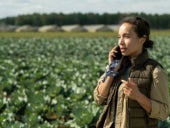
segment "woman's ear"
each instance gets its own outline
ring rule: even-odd
[[[147,36],[145,34],[142,38],[141,36],[141,43],[144,44],[146,40]]]

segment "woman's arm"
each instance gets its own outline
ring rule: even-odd
[[[157,66],[153,72],[153,81],[154,81],[152,86],[151,87],[151,107],[152,105],[150,117],[152,118],[156,118],[162,120],[166,119],[170,114],[170,97],[168,83],[168,77],[161,67]]]
[[[108,72],[106,72],[112,70],[113,67],[110,65],[113,64],[114,64],[114,59],[115,55],[118,51],[117,50],[117,46],[113,48],[109,53],[108,58],[109,66],[106,67],[106,71],[103,76],[102,75],[98,82],[98,84],[94,91],[94,101],[95,99],[96,103],[101,104],[106,104],[106,101],[109,93],[110,87],[114,78],[113,74],[111,74],[107,75]],[[111,66],[112,68],[110,69]],[[115,66],[117,66],[116,64]],[[108,77],[105,77],[106,76]]]
[[[102,104],[106,104],[106,102],[109,91],[113,78],[112,76],[108,76],[104,82],[103,81],[104,75],[99,79],[98,84],[94,91],[94,100],[95,100],[97,104],[102,105]]]

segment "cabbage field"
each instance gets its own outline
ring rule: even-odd
[[[104,71],[107,64],[107,58],[109,50],[117,43],[116,39],[112,37],[74,37],[42,38],[11,38],[1,37],[0,40],[0,127],[5,128],[94,128],[97,120],[102,108],[96,105],[93,100],[93,91],[97,83],[98,78]],[[170,37],[156,36],[152,38],[155,42],[154,49],[149,51],[150,55],[161,63],[166,71],[170,82]],[[170,119],[168,119],[160,123],[161,128],[170,128]]]

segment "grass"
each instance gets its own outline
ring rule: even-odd
[[[33,37],[40,38],[50,38],[67,37],[113,37],[117,36],[117,32],[93,32],[95,33],[89,32],[47,32],[43,33],[39,32],[0,32],[0,38],[22,38],[20,37],[25,38],[35,38]],[[170,36],[170,30],[151,30],[151,36]]]

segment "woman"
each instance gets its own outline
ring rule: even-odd
[[[100,78],[97,86],[94,91],[94,98],[97,104],[101,105],[105,105],[104,109],[97,123],[97,128],[158,128],[158,121],[166,119],[170,113],[170,100],[168,90],[168,78],[164,71],[162,67],[156,60],[150,59],[148,55],[147,48],[153,48],[153,42],[149,38],[150,32],[150,28],[148,22],[141,18],[137,17],[128,17],[121,21],[120,27],[118,33],[118,46],[114,47],[109,53],[108,60],[109,64],[106,69],[106,72]]]

